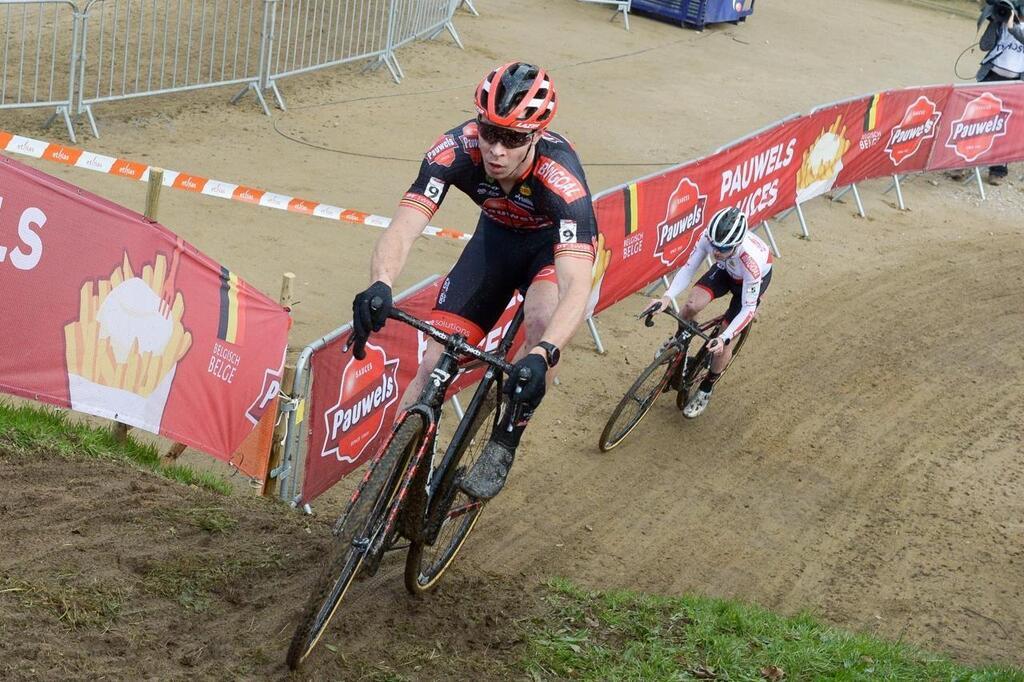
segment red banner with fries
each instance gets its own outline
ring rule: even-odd
[[[4,294],[0,322],[4,351],[0,356],[0,391],[115,420],[162,435],[228,461],[277,396],[290,323],[287,311],[162,226],[131,211],[6,157],[0,157],[0,285]]]
[[[907,173],[1024,160],[1024,83],[995,83],[957,87],[948,85],[887,91],[822,107],[739,141],[712,155],[601,193],[595,202],[599,231],[597,260],[588,314],[596,314],[682,266],[711,216],[723,207],[736,206],[747,212],[753,225],[828,192],[867,179]]]
[[[340,337],[314,353],[311,360],[313,383],[308,410],[309,442],[302,489],[303,502],[311,501],[378,452],[392,428],[402,395],[418,370],[426,347],[426,337],[416,329],[390,319],[383,329],[371,337],[364,360],[356,360],[351,353],[342,353],[347,335]],[[443,280],[438,278],[427,286],[396,302],[396,306],[416,317],[428,320]],[[517,294],[495,327],[479,344],[486,351],[495,351],[523,298]],[[478,368],[461,374],[449,390],[449,397],[479,380],[484,369]],[[512,352],[522,344],[524,333],[521,328]]]

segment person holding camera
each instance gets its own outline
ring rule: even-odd
[[[986,4],[978,21],[979,28],[986,19],[989,23],[979,43],[980,48],[987,53],[982,61],[976,77],[977,82],[1020,80],[1024,78],[1024,27],[1021,23],[1021,17],[1024,13],[1024,0],[985,0]],[[1008,176],[1008,168],[1005,164],[989,167],[988,180],[991,185],[999,185]]]

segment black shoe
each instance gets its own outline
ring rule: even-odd
[[[460,483],[460,488],[468,495],[481,500],[489,500],[498,494],[504,486],[515,455],[515,450],[493,440],[489,440],[486,444],[480,456],[466,476]]]
[[[1001,173],[990,170],[987,177],[987,183],[993,186],[998,186],[1004,183],[1007,179],[1008,173]]]

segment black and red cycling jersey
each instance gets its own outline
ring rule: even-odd
[[[544,131],[537,142],[534,161],[507,195],[496,179],[487,176],[479,148],[477,122],[470,120],[442,135],[425,155],[418,176],[400,203],[416,209],[432,218],[452,186],[457,187],[482,208],[481,222],[517,231],[557,231],[558,237],[553,253],[573,252],[594,257],[593,243],[597,232],[592,200],[578,156],[570,143],[558,133]]]

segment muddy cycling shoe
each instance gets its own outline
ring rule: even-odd
[[[705,410],[710,400],[711,392],[709,391],[698,390],[685,406],[683,412],[684,416],[691,419],[699,417]]]
[[[460,488],[468,495],[481,500],[489,500],[498,494],[504,486],[515,455],[515,450],[503,444],[490,439],[486,444],[480,456],[464,479],[460,483]]]

